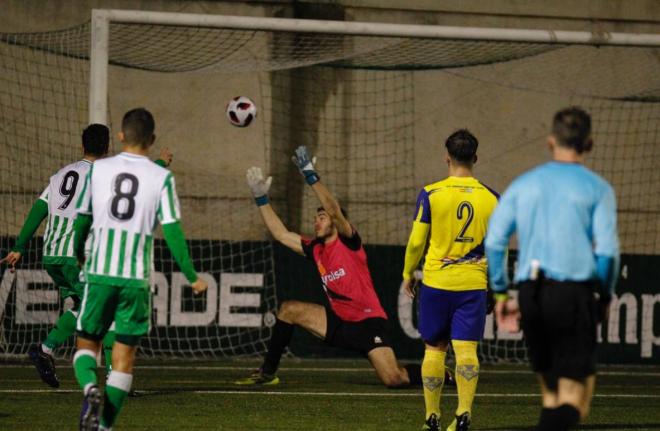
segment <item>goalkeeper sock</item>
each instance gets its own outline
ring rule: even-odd
[[[97,368],[96,355],[93,351],[85,349],[76,350],[73,361],[74,368],[76,379],[86,395],[90,387],[97,385],[97,381],[96,368]]]
[[[113,346],[116,337],[116,333],[113,329],[112,331],[108,331],[103,340],[103,347],[105,366],[106,372],[106,376],[108,376],[112,370],[112,350]]]
[[[539,418],[539,423],[533,431],[555,431],[554,415],[556,409],[552,409],[547,407],[543,407],[541,411],[541,415]]]
[[[410,385],[417,385],[417,386],[422,384],[421,367],[419,364],[407,364],[403,367],[407,370]]]
[[[537,426],[537,429],[541,429],[542,424],[543,424],[548,420],[548,416],[552,414],[553,409],[547,408],[548,407],[543,407],[539,418],[539,422]]]
[[[54,326],[48,334],[46,340],[42,343],[50,350],[54,349],[65,343],[67,339],[73,335],[75,331],[77,318],[76,314],[73,310],[68,310],[62,314],[57,321]]]
[[[539,423],[536,429],[538,431],[566,431],[572,429],[579,423],[580,417],[579,411],[574,407],[568,404],[564,404],[559,407],[554,409],[544,408],[541,413]]]
[[[426,348],[421,369],[421,375],[422,379],[426,413],[426,420],[434,413],[439,419],[440,415],[440,403],[443,384],[444,384],[446,352],[438,350],[433,350]]]
[[[458,416],[466,412],[471,413],[472,406],[476,391],[479,373],[479,363],[477,355],[477,347],[478,343],[474,341],[469,341],[453,340],[452,345],[455,353],[456,361],[456,370],[455,377],[457,386],[458,398],[458,406],[455,414]]]
[[[569,404],[563,404],[554,410],[554,414],[556,422],[556,430],[568,430],[572,429],[577,426],[580,420],[580,414],[578,410],[573,406]]]
[[[131,387],[133,376],[130,374],[113,370],[109,375],[105,389],[105,393],[103,410],[101,424],[104,427],[109,428],[113,426]]]
[[[277,318],[273,330],[268,349],[261,371],[265,374],[271,375],[275,374],[279,366],[282,354],[289,343],[293,335],[294,325],[283,321]]]

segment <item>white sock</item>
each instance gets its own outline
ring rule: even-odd
[[[106,381],[106,384],[121,390],[127,393],[130,392],[131,384],[132,386],[133,375],[126,373],[112,370]]]

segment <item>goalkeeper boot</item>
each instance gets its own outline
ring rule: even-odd
[[[422,430],[433,431],[440,431],[440,424],[439,419],[436,414],[432,413],[423,425]]]
[[[29,358],[36,368],[43,382],[54,388],[59,388],[60,383],[55,371],[55,365],[53,357],[49,354],[44,352],[40,344],[30,346],[28,353]]]
[[[235,381],[234,383],[238,385],[259,385],[263,386],[270,385],[276,385],[280,383],[280,379],[275,375],[264,374],[261,370],[257,370],[248,377],[246,378]]]
[[[102,393],[97,385],[90,387],[84,398],[80,415],[79,428],[80,431],[97,431],[99,428],[99,416],[102,397]]]
[[[447,429],[447,431],[468,431],[471,422],[470,418],[470,414],[468,412],[464,412],[464,413],[456,417]]]

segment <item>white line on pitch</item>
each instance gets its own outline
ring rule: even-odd
[[[139,369],[162,370],[183,370],[206,371],[248,371],[257,367],[255,362],[255,367],[235,366],[196,366],[174,365],[151,365],[135,366]],[[373,368],[367,367],[348,368],[336,367],[281,367],[280,371],[313,372],[330,372],[353,373],[374,372]],[[605,376],[632,376],[655,377],[660,377],[660,372],[630,371],[598,371],[596,375]],[[481,374],[533,374],[531,370],[496,370],[482,369]],[[3,368],[32,368],[32,365],[10,364],[4,365],[0,364],[0,370]],[[58,368],[72,368],[72,365],[58,365]]]
[[[303,392],[293,391],[251,391],[229,390],[199,390],[187,391],[186,389],[177,391],[182,393],[203,394],[230,395],[287,395],[310,396],[345,397],[353,397],[357,396],[366,397],[423,397],[422,393],[394,392],[316,392],[307,391]],[[2,389],[0,393],[17,394],[62,393],[81,393],[81,390],[58,390],[36,389]],[[645,399],[660,399],[660,394],[595,394],[594,398],[622,398]],[[481,398],[490,398],[505,397],[516,398],[539,397],[540,395],[536,393],[489,393],[475,395]],[[167,389],[161,390],[137,391],[143,394],[154,394],[172,392]],[[442,396],[456,397],[457,394],[449,393]]]

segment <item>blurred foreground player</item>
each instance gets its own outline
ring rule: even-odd
[[[295,252],[313,260],[317,266],[330,307],[299,301],[286,301],[281,304],[263,365],[256,373],[235,383],[246,385],[272,385],[280,383],[276,374],[282,354],[289,343],[296,325],[324,340],[329,345],[359,352],[368,358],[383,384],[392,388],[420,383],[419,365],[399,366],[388,340],[387,317],[375,292],[367,263],[367,257],[360,238],[355,228],[350,224],[335,198],[321,182],[313,166],[314,162],[305,147],[301,146],[296,151],[293,160],[300,172],[316,194],[322,206],[318,208],[314,221],[315,239],[304,239],[297,233],[288,231],[269,203],[268,194],[272,178],[264,179],[260,168],[250,168],[247,173],[247,180],[265,224],[275,239]]]
[[[189,256],[184,236],[180,226],[180,209],[173,176],[170,171],[151,162],[146,156],[155,139],[153,117],[146,109],[138,108],[126,113],[123,118],[120,139],[123,145],[122,152],[116,156],[97,161],[90,169],[77,204],[78,215],[74,224],[74,247],[77,258],[84,266],[85,287],[79,316],[77,322],[77,348],[73,362],[76,379],[85,393],[80,418],[80,430],[111,429],[131,388],[135,356],[140,338],[149,333],[151,320],[151,301],[149,283],[153,257],[153,231],[158,221],[163,227],[163,235],[172,254],[196,294],[207,289],[207,282],[197,276]],[[99,429],[99,415],[101,404],[101,394],[96,377],[96,359],[102,340],[114,320],[116,327],[116,339],[112,351],[112,369],[106,381],[103,414]],[[92,236],[89,256],[85,257],[85,243],[88,233]]]
[[[548,145],[554,159],[522,175],[513,182],[504,194],[491,220],[486,245],[490,278],[496,297],[496,318],[500,328],[516,329],[516,321],[519,317],[532,367],[539,377],[543,406],[537,431],[560,431],[572,429],[588,415],[595,384],[595,369],[598,322],[605,319],[618,273],[619,257],[615,194],[609,183],[582,165],[584,155],[592,149],[591,117],[580,108],[572,107],[556,112]],[[507,285],[505,256],[510,236],[517,233],[519,252],[515,280],[519,287],[519,310],[506,294]]]
[[[449,177],[422,188],[418,196],[413,228],[407,245],[401,289],[413,298],[413,274],[426,250],[422,280],[419,291],[419,331],[425,343],[425,352],[422,368],[422,377],[426,411],[424,429],[435,431],[440,429],[440,398],[445,379],[445,360],[450,341],[456,357],[455,377],[458,395],[458,404],[453,421],[447,430],[468,431],[471,420],[472,406],[479,376],[478,344],[483,336],[487,311],[487,265],[483,244],[489,219],[497,204],[499,195],[473,177],[472,169],[477,160],[478,140],[467,130],[463,129],[450,134],[445,143],[447,152],[445,158],[449,171]]]

